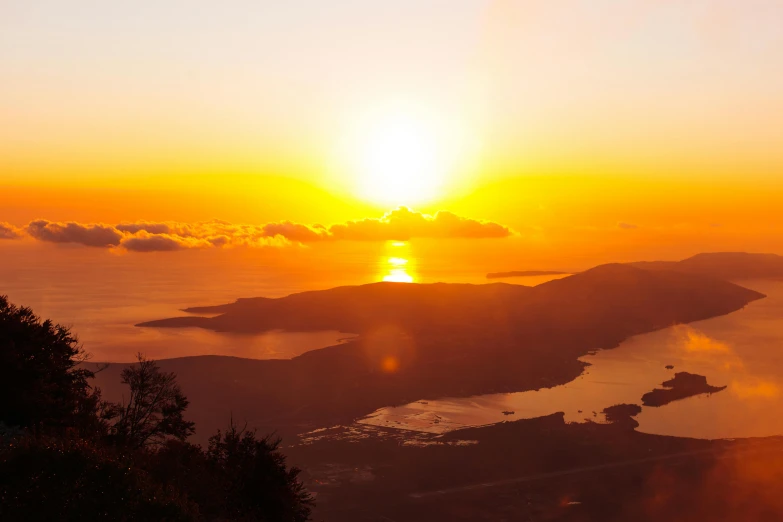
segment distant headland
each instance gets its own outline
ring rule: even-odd
[[[518,277],[536,277],[545,276],[566,275],[570,275],[570,272],[554,271],[539,271],[531,270],[529,271],[519,271],[497,272],[489,273],[485,276],[488,279],[507,278]]]

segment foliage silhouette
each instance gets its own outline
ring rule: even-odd
[[[128,521],[145,520],[168,521],[189,521],[198,519],[198,507],[175,489],[162,486],[151,480],[147,473],[136,467],[131,459],[90,441],[66,438],[60,440],[47,437],[24,437],[0,448],[0,520],[28,521],[59,520],[79,522],[87,520]]]
[[[256,437],[256,433],[238,429],[232,422],[229,429],[212,437],[207,450],[184,441],[196,428],[183,418],[188,402],[172,373],[161,372],[156,363],[143,357],[122,372],[122,382],[131,388],[128,403],[114,404],[101,401],[100,392],[89,384],[94,373],[79,366],[87,356],[70,329],[39,318],[28,308],[13,306],[4,296],[0,298],[0,410],[0,520],[129,521],[216,521],[303,522],[309,519],[313,500],[298,479],[299,469],[287,468],[277,439]]]
[[[149,472],[158,483],[186,493],[191,500],[198,503],[202,516],[208,520],[219,519],[257,521],[301,522],[309,520],[313,499],[298,479],[299,469],[285,467],[285,457],[279,450],[280,440],[268,436],[259,439],[254,432],[237,428],[232,422],[226,432],[219,432],[211,438],[206,452],[199,446],[175,440],[168,440],[147,463]]]
[[[308,520],[313,499],[298,480],[300,470],[296,468],[288,469],[285,464],[285,458],[279,450],[281,439],[270,436],[258,438],[255,432],[237,428],[233,421],[225,432],[220,431],[210,439],[207,451],[207,458],[211,467],[223,478],[222,503],[228,510],[228,515],[239,519],[268,520],[291,522],[302,522]]]
[[[141,354],[137,354],[138,364],[125,368],[121,375],[123,384],[129,385],[130,395],[127,403],[120,405],[116,404],[108,407],[105,416],[109,418],[116,418],[110,429],[110,437],[117,443],[134,448],[159,445],[169,438],[184,440],[194,432],[194,423],[185,420],[183,414],[189,403],[176,381],[175,373],[161,372],[155,361],[146,358]]]
[[[67,430],[76,431],[83,436],[93,436],[106,428],[99,414],[100,404],[100,392],[90,386],[88,379],[94,377],[94,373],[78,365],[88,357],[76,338],[67,327],[39,318],[30,308],[13,306],[5,296],[0,296],[0,402],[0,422],[10,427],[19,427],[39,433],[62,433]]]

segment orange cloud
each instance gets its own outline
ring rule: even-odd
[[[112,226],[100,224],[82,224],[74,222],[58,223],[45,220],[37,220],[29,223],[26,229],[27,233],[34,238],[43,241],[59,243],[74,243],[96,247],[111,247],[120,245],[123,234]]]
[[[394,240],[407,240],[413,238],[504,238],[513,235],[511,229],[497,223],[464,218],[449,212],[441,211],[432,216],[414,211],[403,206],[386,214],[378,219],[366,219],[358,221],[350,221],[344,224],[332,225],[329,229],[330,236],[334,239],[363,240],[375,241]]]
[[[745,371],[745,365],[742,359],[730,345],[712,338],[691,326],[687,325],[679,325],[676,331],[678,335],[678,346],[682,348],[689,358],[696,360],[708,360],[714,362],[719,361],[725,370]]]
[[[740,398],[777,398],[780,394],[780,387],[774,382],[756,379],[751,381],[740,381],[736,380],[732,381],[730,390]]]
[[[276,223],[270,223],[263,226],[263,231],[266,236],[282,236],[292,241],[305,242],[312,242],[330,238],[330,233],[326,228],[320,225],[310,226],[287,221]]]
[[[691,327],[684,327],[686,340],[685,347],[686,351],[693,352],[731,353],[730,347],[724,343],[713,339],[701,332]]]
[[[18,239],[23,237],[23,231],[20,229],[8,223],[4,222],[0,222],[0,239]]]
[[[689,358],[702,361],[708,361],[713,364],[722,366],[723,370],[732,372],[733,378],[730,389],[733,394],[742,399],[761,398],[778,398],[782,392],[780,386],[777,382],[753,374],[730,344],[716,340],[688,325],[680,325],[677,330],[683,348]]]
[[[430,216],[401,206],[379,218],[371,218],[327,226],[302,224],[289,221],[274,222],[260,225],[234,224],[219,220],[192,223],[139,221],[115,225],[69,222],[62,223],[39,220],[29,223],[24,230],[29,236],[41,241],[60,243],[72,243],[95,247],[118,248],[137,252],[172,251],[185,249],[236,246],[263,247],[338,240],[371,241],[404,240],[415,238],[504,238],[514,234],[509,228],[496,223],[465,218],[443,211]],[[0,237],[20,238],[23,232],[9,224],[0,224]]]
[[[153,234],[168,234],[172,233],[172,228],[169,223],[158,223],[154,222],[140,221],[141,222],[127,223],[121,223],[115,227],[122,232],[133,234],[140,232],[147,232]]]
[[[121,243],[122,247],[129,251],[142,252],[165,251],[172,251],[191,248],[202,248],[216,245],[207,240],[192,238],[188,238],[166,234],[151,234],[142,230],[139,234],[123,239]]]

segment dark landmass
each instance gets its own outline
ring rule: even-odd
[[[291,331],[336,330],[359,334],[358,338],[334,346],[312,351],[289,360],[249,360],[226,357],[195,357],[159,361],[163,370],[175,372],[192,405],[189,414],[208,434],[226,423],[221,414],[230,408],[235,418],[251,426],[289,434],[350,421],[382,407],[442,397],[533,390],[566,383],[579,376],[586,364],[577,359],[592,350],[614,347],[630,336],[733,312],[764,295],[728,282],[675,272],[644,270],[614,263],[534,287],[497,283],[484,285],[380,283],[301,293],[278,299],[245,299],[220,307],[220,316],[175,318],[149,322],[143,326],[172,327],[196,326],[217,331],[255,333],[279,328]],[[98,383],[108,395],[121,365],[115,365],[98,375]],[[219,308],[211,307],[201,311],[215,312]]]
[[[592,330],[625,330],[637,333],[641,323],[659,324],[658,328],[676,323],[703,319],[737,310],[753,300],[764,298],[762,294],[729,283],[667,271],[651,271],[620,264],[600,266],[582,273],[533,287],[500,283],[480,285],[435,283],[425,284],[376,283],[300,293],[281,298],[251,298],[220,306],[185,309],[191,313],[221,313],[215,317],[181,317],[145,322],[138,325],[145,327],[184,327],[197,326],[215,331],[255,333],[278,329],[293,331],[336,330],[365,334],[384,325],[392,325],[410,334],[456,330],[486,333],[515,334],[528,329],[549,330],[588,328]],[[633,320],[634,325],[620,324],[622,319]]]
[[[216,317],[182,317],[142,323],[138,326],[151,327],[181,327],[196,326],[217,331],[254,333],[278,329],[293,331],[312,331],[330,329],[358,333],[386,322],[418,325],[424,327],[426,322],[435,322],[434,327],[447,327],[450,321],[468,320],[473,324],[506,307],[512,307],[531,291],[529,287],[499,283],[483,285],[457,284],[406,284],[382,282],[364,285],[339,287],[326,290],[303,292],[275,299],[261,297],[240,299],[233,303],[218,306],[187,308],[186,313],[222,314]]]
[[[718,387],[709,385],[705,376],[683,372],[678,372],[673,379],[663,382],[664,389],[657,388],[643,395],[642,401],[645,406],[659,407],[674,401],[701,394],[708,393],[715,393],[726,389],[726,386]]]
[[[634,404],[618,404],[605,408],[602,412],[605,416],[607,421],[611,423],[621,425],[633,429],[637,428],[639,423],[632,418],[639,414],[642,410],[641,406]]]
[[[553,275],[569,275],[569,272],[551,271],[511,271],[507,272],[500,272],[488,273],[486,276],[487,279],[500,278],[523,277],[548,276]]]
[[[772,254],[761,254],[737,252],[725,252],[723,253],[703,253],[681,261],[676,262],[660,261],[631,263],[632,266],[649,270],[663,270],[702,275],[729,280],[776,278],[783,277],[783,256]]]
[[[565,424],[562,413],[545,417],[504,423],[486,427],[465,429],[408,444],[397,437],[398,431],[370,430],[345,437],[347,428],[330,429],[324,438],[285,449],[292,463],[305,469],[307,486],[318,494],[314,519],[329,522],[364,522],[379,521],[440,522],[488,520],[553,520],[573,522],[604,521],[755,521],[777,520],[783,509],[783,499],[777,492],[783,483],[783,438],[730,441],[689,439],[643,434],[617,424]]]
[[[212,306],[191,307],[183,309],[181,311],[191,314],[221,314],[230,311],[238,311],[246,308],[249,309],[264,301],[271,301],[274,299],[261,297],[256,297],[254,298],[239,298],[234,303]],[[144,326],[147,324],[143,323],[136,326]]]
[[[647,261],[626,263],[630,266],[647,270],[664,271],[674,271],[718,278],[728,280],[739,280],[773,278],[783,278],[783,257],[775,254],[764,254],[735,252],[720,252],[718,253],[702,253],[681,261]],[[554,275],[567,274],[566,272],[548,271],[511,271],[486,274],[488,279],[495,278]]]

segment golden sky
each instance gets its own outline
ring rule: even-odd
[[[574,255],[609,249],[621,256],[672,255],[698,248],[776,250],[783,224],[783,74],[783,3],[773,0],[584,0],[537,2],[523,0],[269,1],[73,2],[5,0],[0,9],[0,221],[22,228],[35,219],[112,224],[143,220],[189,223],[217,219],[238,223],[336,224],[380,216],[401,204],[434,215],[439,209],[510,228],[513,241]]]

